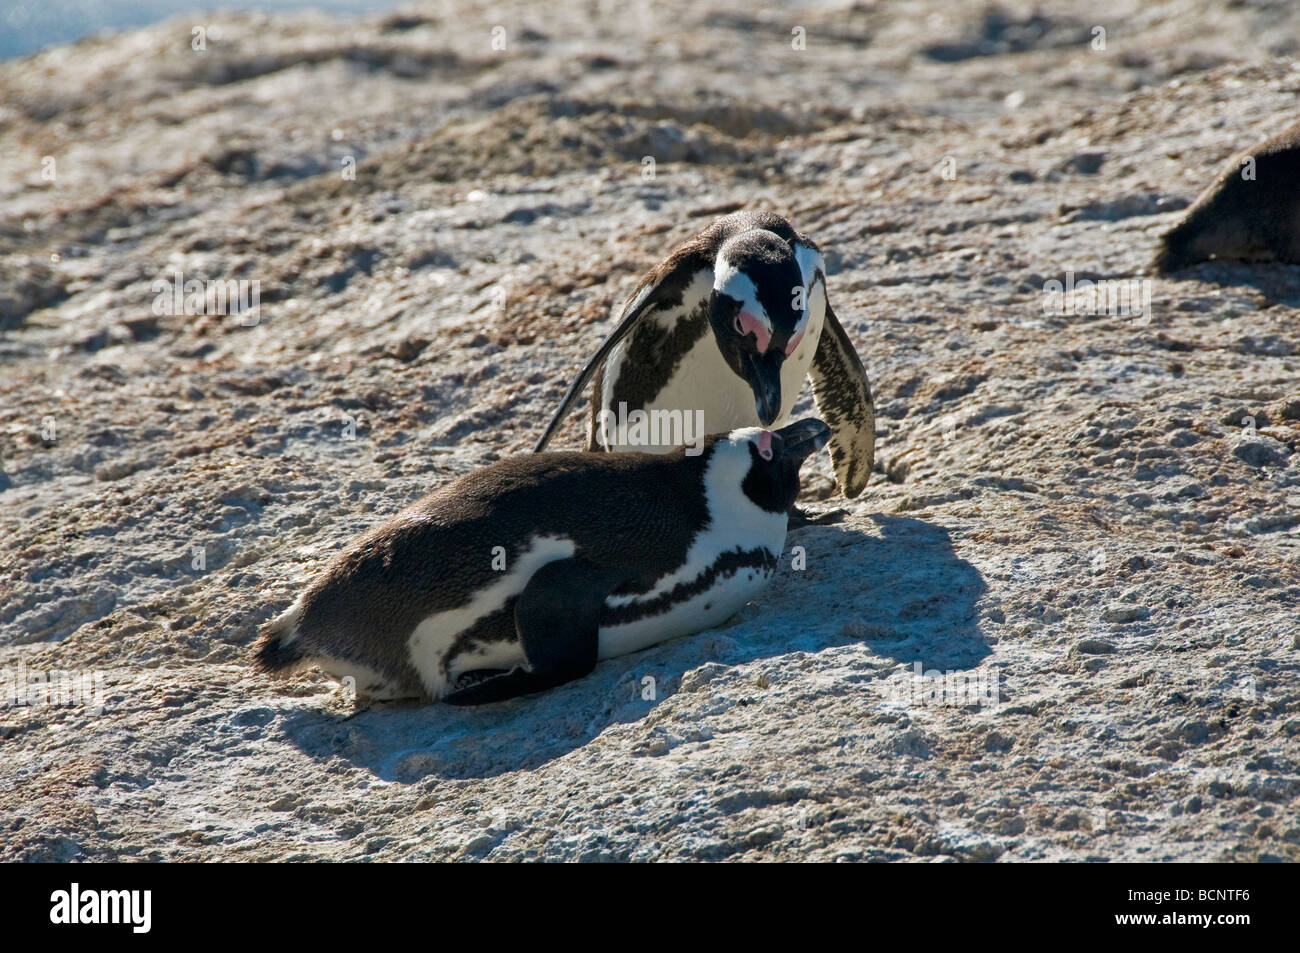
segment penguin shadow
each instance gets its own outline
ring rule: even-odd
[[[922,663],[925,669],[965,669],[975,667],[993,651],[980,626],[979,604],[989,588],[977,568],[957,555],[947,529],[920,519],[873,513],[874,534],[851,529],[813,527],[807,534],[808,570],[820,566],[814,579],[801,580],[798,573],[790,573],[785,580],[792,596],[828,609],[826,623],[809,634],[827,646],[857,642],[866,646],[874,656],[901,663]],[[795,537],[787,546],[802,544]]]
[[[1225,259],[1187,265],[1162,274],[1167,280],[1178,282],[1194,281],[1226,288],[1239,287],[1253,289],[1263,297],[1268,306],[1280,305],[1300,309],[1300,265],[1284,263],[1252,263]]]
[[[664,698],[679,692],[714,691],[708,683],[736,666],[803,653],[839,665],[838,654],[848,653],[860,665],[863,646],[871,656],[943,671],[973,667],[991,651],[979,628],[977,604],[987,588],[978,570],[955,554],[948,533],[940,527],[914,518],[876,515],[872,532],[839,524],[804,526],[790,533],[776,578],[753,602],[722,627],[677,639],[638,653],[601,662],[589,676],[544,693],[475,708],[440,705],[375,705],[342,715],[314,708],[285,712],[281,725],[290,741],[308,755],[324,762],[338,757],[388,783],[416,783],[432,778],[458,779],[481,778],[535,768],[580,749],[608,730],[628,732],[622,742],[634,756],[649,743],[641,724]],[[762,691],[752,679],[739,684],[729,680],[717,687],[723,695],[756,696]]]

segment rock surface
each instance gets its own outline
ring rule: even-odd
[[[0,65],[0,671],[102,673],[105,704],[0,708],[0,857],[6,860],[416,859],[1209,860],[1300,859],[1300,454],[1300,267],[1210,264],[1151,282],[1143,315],[1045,309],[1047,284],[1137,277],[1163,233],[1230,156],[1276,130],[1300,91],[1294,6],[1224,2],[952,5],[935,1],[811,5],[793,13],[709,2],[492,4],[470,2],[348,24],[316,16],[220,16],[195,52],[188,19]],[[856,341],[878,392],[880,472],[851,505],[833,495],[825,454],[808,467],[807,509],[847,509],[841,523],[796,530],[777,582],[726,627],[600,665],[590,677],[548,694],[471,712],[440,707],[354,710],[338,688],[311,672],[281,686],[254,677],[246,662],[253,635],[342,542],[456,474],[528,446],[640,273],[714,214],[742,206],[775,208],[824,244],[836,310]],[[180,272],[186,280],[259,282],[260,308],[231,314],[156,313],[159,286]],[[579,444],[576,420],[557,445]]]

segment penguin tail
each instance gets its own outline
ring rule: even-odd
[[[1192,264],[1190,256],[1184,248],[1180,246],[1177,236],[1170,232],[1162,241],[1151,263],[1153,270],[1159,274],[1168,274],[1186,268]]]
[[[289,609],[263,627],[255,644],[254,667],[262,673],[274,675],[287,675],[309,657],[296,637],[301,610],[300,604],[296,602]]]

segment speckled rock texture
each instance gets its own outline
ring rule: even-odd
[[[1300,86],[1300,10],[1284,2],[817,3],[792,9],[712,2],[465,2],[352,22],[313,16],[184,18],[0,66],[0,672],[100,674],[104,703],[0,707],[0,860],[1248,860],[1300,858],[1300,266],[1209,264],[1159,278],[1144,274],[1162,235],[1231,156],[1293,123]],[[344,541],[459,473],[528,447],[641,273],[714,215],[739,207],[774,208],[824,245],[835,309],[856,343],[877,389],[879,471],[859,500],[835,496],[825,453],[808,464],[804,507],[845,517],[792,531],[776,582],[726,626],[602,664],[587,678],[547,694],[476,710],[354,706],[316,672],[271,684],[247,664],[254,635]],[[258,282],[260,307],[231,314],[156,313],[157,288],[180,272],[185,280]],[[1079,281],[1137,281],[1150,303],[1137,314],[1079,305]],[[581,444],[576,418],[556,446]]]

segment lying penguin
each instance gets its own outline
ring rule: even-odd
[[[1171,273],[1203,261],[1218,260],[1300,264],[1300,123],[1230,159],[1180,220],[1163,238],[1153,264],[1158,273]]]
[[[828,426],[810,417],[777,430],[743,429],[707,438],[698,456],[683,448],[669,455],[561,453],[514,456],[475,471],[432,493],[358,539],[337,555],[286,612],[263,628],[255,660],[263,672],[282,673],[315,664],[336,678],[354,677],[359,699],[417,698],[469,705],[496,701],[553,687],[588,674],[598,661],[717,625],[741,608],[774,574],[787,532],[787,510],[798,495],[800,464],[830,438]]]
[[[543,451],[589,382],[594,381],[587,449],[665,452],[673,445],[622,440],[607,424],[637,412],[702,413],[706,433],[751,426],[769,427],[788,421],[807,375],[811,380],[819,415],[829,423],[832,463],[840,488],[849,499],[862,493],[873,467],[875,427],[870,385],[862,363],[827,299],[824,261],[817,245],[773,212],[745,211],[723,217],[678,247],[640,282],[622,311],[620,321],[572,383],[535,449]]]

